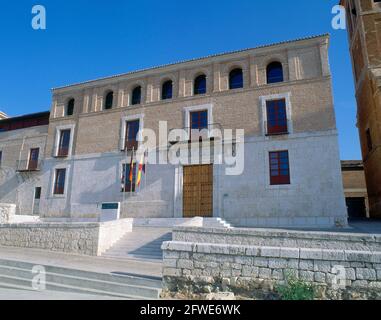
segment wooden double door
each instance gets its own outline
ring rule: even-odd
[[[183,172],[183,214],[185,218],[200,217],[213,217],[213,165],[198,165],[194,166],[185,166]]]

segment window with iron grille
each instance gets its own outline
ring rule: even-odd
[[[131,168],[131,164],[123,164],[123,166],[122,171],[123,169],[122,178],[122,192],[135,192],[136,186],[136,164],[134,164],[132,174],[132,183],[130,180]]]
[[[71,135],[71,131],[70,129],[60,130],[59,146],[58,144],[57,156],[60,157],[67,157],[69,153],[70,139]]]
[[[67,169],[56,169],[55,175],[54,190],[54,194],[57,195],[64,195],[65,191],[66,170]]]
[[[267,114],[267,135],[276,134],[288,133],[287,118],[286,101],[284,98],[279,100],[271,100],[266,102]]]
[[[135,120],[131,121],[127,121],[126,126],[125,149],[129,150],[133,150],[131,149],[137,150],[138,148],[138,142],[137,140],[140,127],[140,121],[138,120]]]
[[[285,185],[290,184],[290,176],[289,159],[289,155],[288,151],[278,151],[269,153],[270,161],[270,185]]]

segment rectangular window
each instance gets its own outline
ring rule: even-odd
[[[56,169],[55,175],[54,190],[54,195],[64,195],[65,191],[65,185],[66,173],[66,169]]]
[[[136,120],[132,121],[127,121],[126,126],[125,149],[129,150],[133,150],[131,149],[137,150],[138,148],[138,143],[137,138],[138,140],[138,134],[140,127],[140,122],[139,120]]]
[[[41,187],[36,187],[35,190],[35,200],[40,200],[41,198]]]
[[[129,164],[123,164],[123,168],[122,181],[122,192],[135,192],[136,180],[136,166],[135,163],[133,167],[132,178],[132,183],[130,180],[131,169],[131,165]]]
[[[190,114],[190,122],[191,120],[190,126],[192,130],[197,130],[208,129],[208,111],[206,110],[202,111],[198,111],[192,112]]]
[[[69,154],[69,150],[71,134],[71,130],[69,129],[65,130],[61,130],[60,133],[59,143],[58,147],[57,156],[60,157],[67,157]]]
[[[38,168],[39,150],[39,148],[33,148],[35,149],[31,149],[30,152],[28,164],[28,170],[37,170]]]
[[[287,119],[286,102],[284,98],[279,100],[272,100],[266,102],[267,112],[267,135],[278,134],[283,134],[288,133]]]
[[[270,185],[283,185],[290,184],[290,175],[289,160],[289,156],[288,151],[278,151],[269,153],[270,159]]]

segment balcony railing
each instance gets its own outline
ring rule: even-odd
[[[40,160],[18,160],[16,164],[16,170],[19,172],[29,172],[40,171],[41,169],[42,161]]]
[[[223,134],[222,129],[222,125],[218,123],[213,123],[215,124],[209,124],[207,127],[198,129],[196,128],[185,127],[181,128],[174,128],[170,130],[169,131],[169,135],[170,134],[176,130],[183,130],[187,134],[183,136],[178,136],[174,139],[169,141],[171,144],[182,143],[186,142],[184,143],[198,142],[202,140],[204,141],[208,140],[212,141],[216,139],[221,136],[214,134],[216,133],[212,131],[219,131],[222,137]]]

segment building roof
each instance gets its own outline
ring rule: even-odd
[[[4,119],[0,119],[0,132],[9,131],[37,126],[47,125],[49,124],[50,112],[46,111],[47,112],[42,112],[24,115],[15,117],[11,117]]]
[[[106,77],[102,77],[97,79],[86,81],[76,83],[60,87],[52,88],[53,91],[72,87],[80,85],[91,84],[98,81],[107,80],[118,78],[126,76],[159,69],[192,62],[200,61],[212,58],[222,57],[239,53],[242,53],[257,49],[273,47],[281,45],[310,40],[321,38],[329,38],[329,34],[323,34],[284,41],[265,45],[238,50],[225,52],[224,53],[214,54],[202,57],[187,60],[179,61],[173,63],[165,64],[148,68],[133,71]]]
[[[341,166],[343,170],[362,170],[364,169],[363,162],[360,160],[345,160],[341,161]]]

